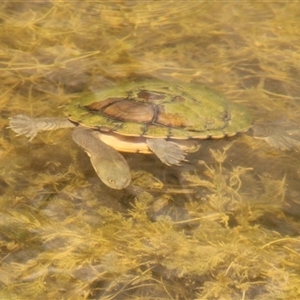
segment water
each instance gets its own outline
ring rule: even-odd
[[[41,133],[30,143],[26,137],[17,137],[8,127],[8,118],[20,113],[32,116],[63,116],[63,107],[85,91],[93,91],[137,78],[150,77],[173,81],[202,82],[223,93],[232,101],[245,106],[257,120],[285,118],[298,122],[300,93],[299,82],[299,9],[297,3],[199,3],[195,1],[150,1],[120,1],[116,3],[95,2],[39,3],[2,3],[0,7],[1,79],[0,195],[1,199],[0,235],[1,255],[0,282],[0,299],[295,299],[299,298],[299,207],[299,151],[275,151],[268,144],[244,134],[230,139],[202,141],[200,151],[188,157],[189,162],[180,167],[166,167],[153,155],[124,154],[132,170],[133,185],[127,190],[118,191],[110,189],[99,181],[85,153],[73,143],[69,129]]]

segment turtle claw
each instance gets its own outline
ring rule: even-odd
[[[34,119],[28,116],[20,114],[10,118],[10,124],[9,128],[11,128],[18,136],[20,135],[24,135],[29,138],[30,138],[30,142],[38,133],[38,129],[35,125],[35,123]]]
[[[185,157],[186,153],[180,148],[180,146],[175,143],[161,139],[147,139],[147,144],[151,151],[153,151],[161,161],[167,165],[176,165],[180,166],[182,161],[186,161]]]
[[[281,119],[270,123],[254,124],[253,129],[253,133],[255,138],[263,139],[267,142],[273,147],[277,149],[284,150],[289,150],[295,148],[300,148],[300,126],[297,124],[288,120],[283,120]]]

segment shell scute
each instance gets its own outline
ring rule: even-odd
[[[154,107],[150,104],[131,100],[123,99],[124,100],[114,102],[114,103],[106,107],[102,110],[102,114],[110,118],[115,119],[119,121],[128,122],[148,123],[153,121],[155,115],[155,111]]]

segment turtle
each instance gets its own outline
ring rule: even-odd
[[[97,92],[83,94],[66,106],[65,117],[59,118],[54,117],[38,118],[33,118],[26,115],[17,115],[11,118],[9,127],[19,135],[24,135],[30,138],[30,142],[40,131],[52,130],[60,128],[73,128],[72,135],[73,140],[86,151],[99,178],[109,187],[115,189],[125,189],[131,182],[130,169],[125,159],[119,152],[154,153],[165,165],[180,165],[185,162],[187,153],[199,151],[199,140],[206,139],[217,139],[234,136],[238,133],[247,132],[252,127],[253,137],[265,139],[272,146],[278,149],[291,149],[300,145],[300,129],[298,125],[290,121],[280,120],[261,124],[253,122],[252,114],[243,107],[230,101],[222,94],[200,83],[178,83],[152,79],[133,81],[110,87],[106,87]]]

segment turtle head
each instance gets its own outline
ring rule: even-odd
[[[123,156],[116,152],[118,155],[118,159],[109,159],[101,158],[101,160],[97,159],[97,156],[91,156],[90,158],[92,165],[96,172],[98,176],[102,181],[106,185],[111,188],[120,190],[126,188],[130,184],[131,180],[131,176],[129,167],[126,161]]]
[[[74,141],[85,150],[90,157],[90,161],[98,176],[108,187],[115,189],[124,189],[130,184],[131,180],[131,176],[129,167],[126,161],[123,156],[114,149],[101,141],[98,137],[94,135],[92,130],[87,129],[81,126],[77,126],[73,131],[72,136]]]

